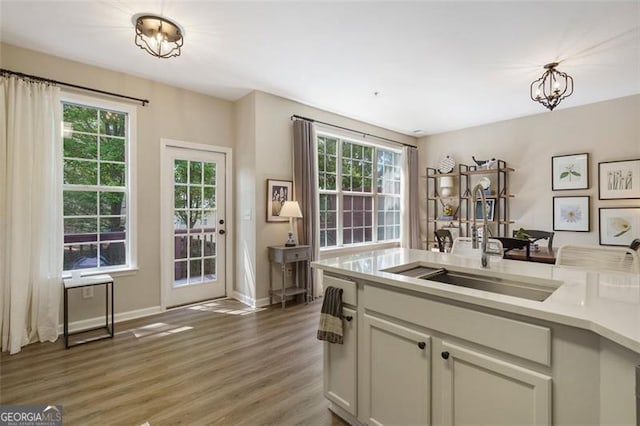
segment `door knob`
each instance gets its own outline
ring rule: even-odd
[[[420,350],[425,349],[426,345],[426,343],[422,341],[420,342],[417,343],[417,344]]]
[[[444,351],[441,353],[441,357],[446,360],[449,358],[450,354],[448,351]]]
[[[225,230],[221,229],[219,230],[219,234],[224,235],[226,233]]]
[[[219,222],[220,225],[223,225],[225,223],[224,219],[220,219]]]

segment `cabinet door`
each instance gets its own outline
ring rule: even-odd
[[[331,344],[327,342],[324,343],[324,375],[323,379],[324,391],[325,397],[349,413],[355,416],[357,415],[356,403],[357,399],[357,311],[345,307],[342,314],[346,317],[351,317],[351,321],[343,320],[343,344]]]
[[[398,324],[365,314],[363,332],[364,353],[362,358],[363,364],[363,386],[365,406],[365,413],[366,423],[373,425],[407,424],[420,425],[430,424],[430,391],[431,387],[430,372],[430,336],[405,327]]]
[[[433,368],[434,374],[434,386],[439,386],[439,391],[434,400],[434,422],[445,425],[486,424],[497,425],[547,425],[551,423],[551,377],[518,366],[479,352],[435,339]]]

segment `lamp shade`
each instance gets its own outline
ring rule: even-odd
[[[281,209],[279,217],[296,218],[302,218],[303,216],[301,210],[297,201],[285,201],[285,202]]]
[[[443,176],[445,177],[440,177],[440,187],[443,188],[451,188],[454,186],[453,177],[449,176]]]

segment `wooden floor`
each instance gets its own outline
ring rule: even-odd
[[[322,394],[322,344],[315,337],[319,316],[320,303],[290,305],[283,311],[276,307],[255,311],[235,301],[216,301],[169,311],[162,314],[117,324],[115,338],[91,343],[65,350],[62,338],[55,343],[40,343],[26,346],[21,353],[11,356],[5,353],[0,354],[0,404],[62,404],[65,424],[109,424],[138,425],[148,422],[152,425],[165,424],[222,424],[237,425],[280,424],[343,425],[342,421],[327,410],[328,404]]]

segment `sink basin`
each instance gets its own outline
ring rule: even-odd
[[[421,266],[417,266],[406,270],[395,272],[402,275],[458,286],[480,290],[537,301],[545,301],[552,293],[556,289],[528,282],[501,278],[456,271],[451,271],[444,268],[437,268]]]

